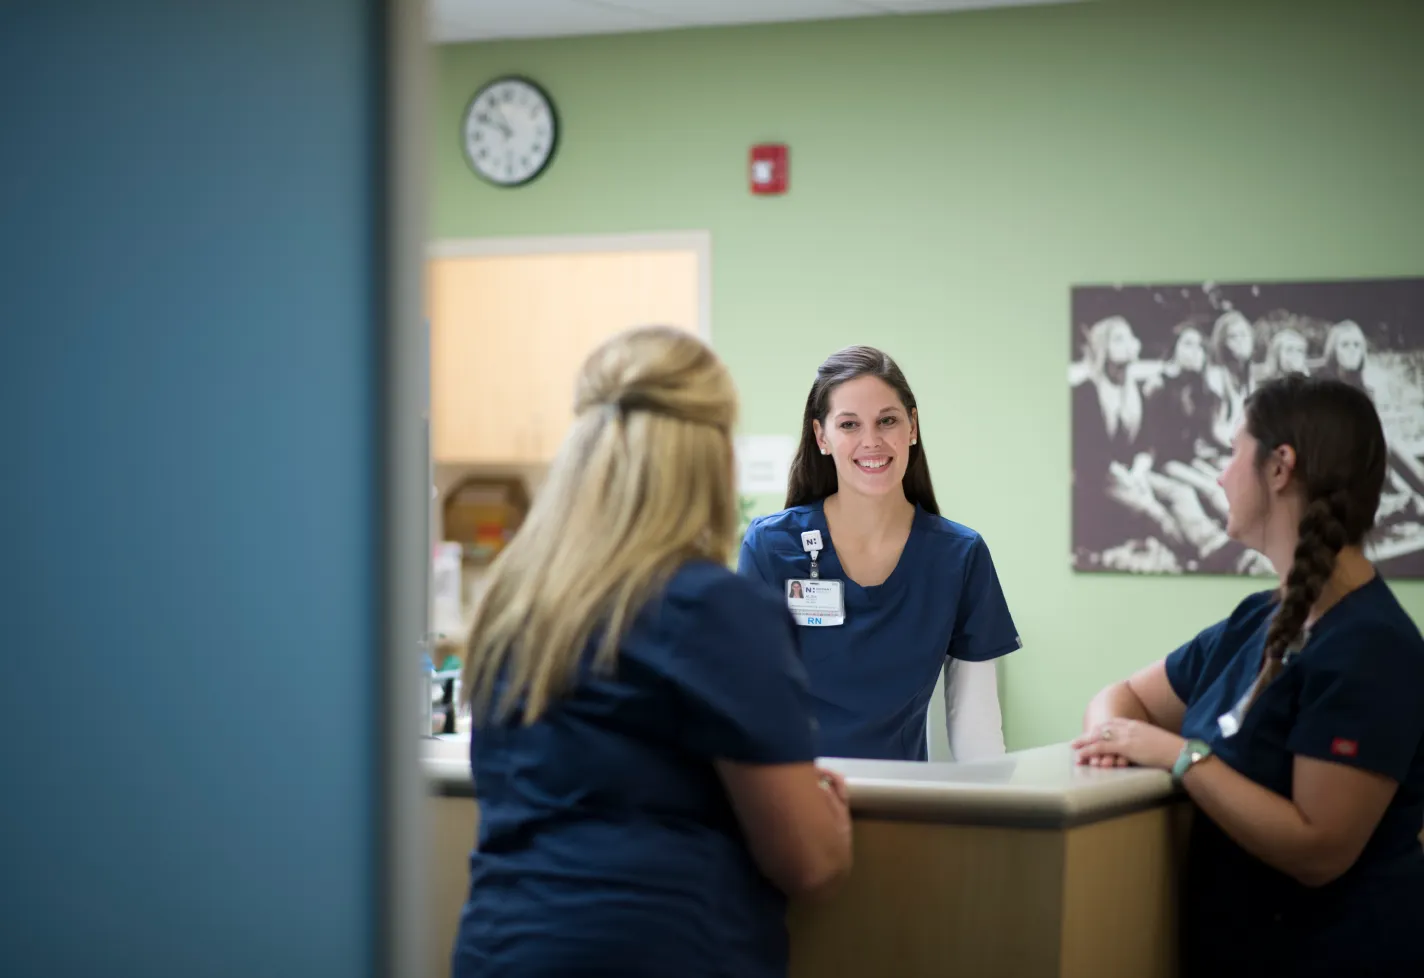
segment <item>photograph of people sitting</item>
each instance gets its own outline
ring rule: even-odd
[[[1424,318],[1424,286],[1417,280],[1366,280],[1242,285],[1084,287],[1073,290],[1078,355],[1068,369],[1071,398],[1073,477],[1073,564],[1076,570],[1270,575],[1268,562],[1225,536],[1226,503],[1217,484],[1250,393],[1266,381],[1289,374],[1336,377],[1365,391],[1376,404],[1385,427],[1390,457],[1378,528],[1366,548],[1388,574],[1424,577]]]

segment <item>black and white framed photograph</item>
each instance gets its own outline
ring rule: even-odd
[[[1150,573],[1274,574],[1264,556],[1232,544],[1223,545],[1227,501],[1216,480],[1229,460],[1231,439],[1243,416],[1245,397],[1262,381],[1289,371],[1340,378],[1368,392],[1381,415],[1390,451],[1383,498],[1367,552],[1387,577],[1424,578],[1424,281],[1423,277],[1362,280],[1073,287],[1071,297],[1070,398],[1073,478],[1071,561],[1075,570]]]

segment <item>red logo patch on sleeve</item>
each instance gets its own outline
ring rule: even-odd
[[[1343,738],[1334,738],[1331,743],[1330,750],[1332,754],[1344,757],[1355,757],[1358,753],[1358,745],[1357,741]]]

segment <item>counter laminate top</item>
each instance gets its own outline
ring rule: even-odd
[[[1176,794],[1169,775],[1165,771],[1135,768],[1099,769],[1076,765],[1070,746],[1065,743],[1012,752],[991,760],[962,763],[883,761],[824,757],[819,763],[846,777],[854,816],[942,823],[1058,828],[1090,823],[1160,804]],[[422,750],[423,765],[433,793],[448,797],[473,797],[468,757],[468,737],[459,735],[425,739]]]

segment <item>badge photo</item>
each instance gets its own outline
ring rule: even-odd
[[[786,582],[786,596],[788,607],[799,624],[812,627],[840,625],[844,623],[843,589],[840,581],[817,578],[791,579]]]

